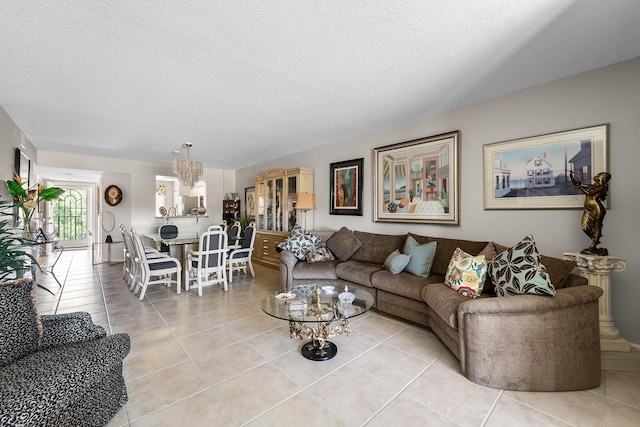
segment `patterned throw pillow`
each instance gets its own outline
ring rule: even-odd
[[[37,350],[41,336],[41,325],[35,309],[35,288],[32,281],[28,279],[19,279],[14,281],[0,282],[0,366],[5,366],[24,356]]]
[[[445,278],[445,284],[462,295],[472,298],[476,298],[480,296],[482,292],[487,272],[487,265],[485,255],[472,256],[457,247],[452,256]]]
[[[489,274],[495,286],[495,290],[498,296],[503,296],[527,294],[555,296],[555,290],[545,266],[540,261],[540,257],[532,235],[528,235],[521,241],[511,248],[497,255],[489,265]]]
[[[384,268],[388,270],[393,274],[398,274],[403,271],[409,262],[410,262],[411,256],[409,255],[402,254],[396,249],[387,257],[384,263]]]
[[[335,260],[335,258],[326,246],[314,246],[305,256],[307,262],[310,263]]]
[[[294,227],[285,241],[278,244],[277,247],[281,249],[287,250],[290,252],[300,260],[305,260],[306,255],[309,251],[320,243],[321,239],[311,233],[306,233],[304,229],[298,225],[294,226]]]
[[[435,255],[437,242],[436,241],[420,244],[412,236],[408,236],[403,249],[403,254],[410,255],[411,259],[405,268],[407,272],[420,277],[428,277],[430,273]]]

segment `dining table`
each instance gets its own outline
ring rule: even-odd
[[[166,245],[169,249],[169,255],[181,261],[183,270],[186,270],[188,252],[193,249],[197,251],[199,243],[199,235],[195,232],[187,232],[183,233],[179,233],[177,237],[173,238],[162,238],[159,233],[153,233],[143,234],[142,237],[153,242],[158,246],[162,244]]]

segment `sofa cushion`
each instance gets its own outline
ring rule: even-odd
[[[278,244],[277,247],[281,249],[287,250],[290,252],[300,260],[304,260],[306,255],[309,251],[320,243],[320,239],[316,236],[310,233],[305,232],[303,228],[298,225],[296,225],[291,231],[285,241]]]
[[[498,255],[499,251],[497,250],[495,242],[491,241],[493,242],[488,242],[484,249],[477,255],[484,255],[487,265],[487,273],[485,276],[485,280],[482,293],[488,293],[492,295],[495,295],[494,285],[488,272],[488,266],[491,261]],[[504,250],[509,249],[505,247]]]
[[[511,248],[497,255],[489,265],[489,273],[495,286],[496,293],[501,296],[529,294],[540,295],[555,295],[555,290],[545,266],[542,264],[532,235],[528,235]]]
[[[413,236],[419,244],[433,241],[437,241],[437,248],[432,267],[430,272],[443,276],[446,274],[452,253],[454,252],[457,247],[470,254],[475,255],[484,249],[488,242],[486,241],[474,241],[436,237],[421,236],[409,232],[409,235]]]
[[[402,253],[412,256],[404,270],[410,273],[422,277],[428,277],[430,273],[435,255],[437,245],[437,241],[420,244],[411,236],[407,236]]]
[[[299,262],[293,267],[292,274],[292,279],[326,279],[333,280],[337,279],[336,270],[336,265],[341,261],[337,260],[333,260],[331,261],[325,261],[312,263],[304,262]]]
[[[328,248],[325,246],[319,245],[321,246],[315,246],[308,251],[305,258],[308,263],[313,263],[317,262],[330,261],[334,260],[335,258]]]
[[[483,288],[487,271],[487,263],[484,255],[473,256],[457,248],[452,257],[450,263],[445,279],[445,284],[457,292],[467,297],[476,298],[482,293]]]
[[[390,235],[370,233],[368,232],[354,231],[354,234],[361,243],[361,247],[351,256],[351,260],[373,263],[383,265],[386,258],[390,253],[397,249],[401,252],[407,235]]]
[[[344,280],[368,287],[372,287],[371,278],[373,273],[380,271],[384,271],[381,265],[350,260],[348,261],[342,262],[336,265],[336,274],[338,278]]]
[[[384,268],[389,271],[393,274],[398,274],[403,271],[411,259],[410,255],[403,254],[398,250],[396,249],[388,256],[384,263]]]
[[[41,336],[41,328],[35,306],[35,288],[31,279],[19,279],[14,281],[8,281],[0,283],[0,366],[5,366],[37,350]]]
[[[418,301],[423,301],[421,294],[422,288],[429,283],[441,283],[443,279],[442,276],[430,276],[426,278],[417,276],[406,272],[395,275],[390,272],[385,270],[372,273],[371,282],[373,287],[396,295],[400,295]]]
[[[447,286],[443,283],[431,283],[423,287],[421,293],[421,297],[428,305],[441,319],[445,323],[452,328],[458,329],[458,308],[460,304],[471,301],[469,298],[455,291]],[[478,299],[491,298],[495,298],[495,296],[481,294]]]
[[[361,246],[361,243],[351,230],[346,227],[343,227],[327,240],[326,245],[339,260],[344,261],[348,260]]]

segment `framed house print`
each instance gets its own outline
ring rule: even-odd
[[[560,209],[583,208],[585,194],[571,182],[570,173],[574,174],[575,179],[590,185],[594,176],[601,172],[608,172],[608,124],[489,144],[483,146],[484,180],[484,209]],[[604,203],[608,208],[608,200]]]
[[[374,222],[405,222],[459,225],[459,159],[460,131],[454,131],[447,133],[404,142],[374,149],[375,168],[374,173]]]
[[[364,158],[335,163],[331,163],[330,168],[330,176],[331,180],[330,187],[330,215],[351,215],[362,216],[362,193],[363,171],[363,164]]]

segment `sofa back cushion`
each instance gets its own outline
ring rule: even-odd
[[[342,227],[326,241],[326,245],[337,258],[342,261],[346,261],[361,247],[361,243],[351,230],[346,227]]]
[[[411,233],[408,234],[415,238],[417,242],[421,244],[433,241],[437,241],[437,247],[436,252],[431,270],[432,273],[444,276],[446,275],[450,260],[457,248],[459,248],[468,253],[475,256],[484,249],[488,242],[486,241],[474,241],[453,239],[437,237],[422,236]]]
[[[354,234],[361,243],[361,247],[351,256],[350,260],[360,261],[383,265],[388,255],[397,250],[402,251],[407,235],[390,235],[380,234],[358,231],[354,231]]]
[[[35,289],[31,280],[25,279],[14,280],[0,283],[0,366],[5,366],[37,350],[41,334],[41,328],[35,308]]]

